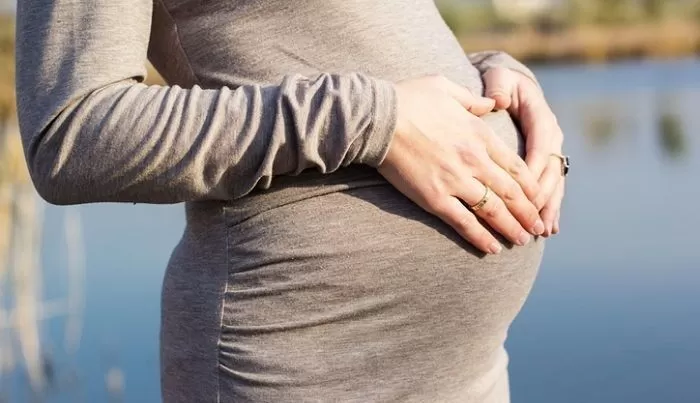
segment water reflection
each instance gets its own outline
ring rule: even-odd
[[[661,147],[665,154],[673,159],[678,159],[687,153],[687,142],[681,120],[682,119],[677,113],[669,112],[664,112],[659,115],[658,122],[659,142]]]
[[[696,113],[700,97],[700,64],[696,60],[668,63],[632,63],[600,67],[546,68],[537,72],[566,134],[566,151],[575,157],[564,206],[561,235],[549,241],[542,270],[532,295],[512,328],[510,342],[513,400],[522,403],[620,403],[698,403],[700,395],[696,380],[700,370],[700,293],[700,250],[697,246],[700,216],[693,201],[700,197],[700,142],[692,135],[700,129],[700,114]]]
[[[619,132],[620,121],[619,120],[620,114],[612,108],[601,108],[597,105],[589,105],[584,109],[583,114],[584,123],[586,128],[585,132],[588,138],[588,145],[595,149],[600,149],[609,146]]]
[[[649,93],[647,99],[652,107],[648,109],[652,116],[645,116],[640,110],[640,102],[645,98],[636,98],[638,94],[616,94],[615,97],[604,96],[580,102],[573,101],[573,105],[567,105],[581,112],[577,121],[583,130],[586,146],[593,152],[609,151],[617,141],[635,141],[634,136],[638,136],[639,126],[646,120],[651,121],[651,127],[655,134],[660,154],[672,160],[679,160],[689,154],[689,140],[685,129],[691,125],[686,121],[693,116],[682,112],[677,105],[678,94],[670,93],[657,94]],[[694,97],[700,99],[700,91]]]

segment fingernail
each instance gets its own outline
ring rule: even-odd
[[[491,254],[497,254],[501,252],[502,251],[502,247],[501,246],[498,242],[494,242],[489,246],[489,250]]]
[[[518,243],[520,246],[524,246],[525,245],[530,241],[531,237],[528,233],[523,231],[519,237],[518,239]]]
[[[545,230],[545,226],[542,220],[538,220],[535,224],[532,230],[532,233],[535,235],[539,235],[543,234]]]

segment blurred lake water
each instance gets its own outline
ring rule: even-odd
[[[566,134],[566,152],[572,156],[573,166],[569,181],[561,234],[548,243],[545,261],[533,293],[513,327],[509,339],[513,403],[700,403],[700,216],[697,203],[700,198],[700,62],[691,60],[673,62],[637,62],[595,67],[576,66],[537,68],[538,76]],[[160,290],[164,267],[184,225],[182,206],[161,206],[104,204],[76,207],[83,219],[87,268],[85,327],[79,352],[74,358],[62,356],[56,343],[57,382],[54,401],[87,402],[108,401],[103,378],[111,366],[124,370],[125,402],[153,402],[159,400],[158,338]],[[65,260],[61,208],[45,206],[44,262],[48,296],[65,288]],[[16,378],[10,401],[23,401],[26,397]],[[61,320],[49,320],[47,336],[61,333]]]

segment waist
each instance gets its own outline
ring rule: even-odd
[[[263,212],[285,205],[324,195],[362,187],[383,186],[388,184],[375,169],[367,166],[357,165],[344,168],[329,174],[323,174],[317,171],[309,170],[295,176],[279,176],[274,178],[269,189],[256,189],[247,195],[239,199],[231,201],[213,201],[191,202],[186,204],[186,216],[188,223],[208,221],[207,217],[220,216],[222,210],[224,211],[228,225],[235,225]]]
[[[352,165],[326,175],[313,170],[306,171],[299,175],[293,176],[278,176],[273,179],[271,186],[267,189],[256,189],[242,198],[231,201],[215,201],[193,202],[187,204],[187,222],[193,222],[199,221],[206,222],[210,218],[220,216],[222,209],[225,213],[227,224],[234,225],[266,211],[285,205],[328,194],[359,188],[377,186],[389,186],[388,182],[372,167],[360,165]],[[521,134],[507,112],[499,111],[485,116],[484,119],[493,131],[493,135],[497,136],[510,148],[522,156],[524,152],[524,144]]]

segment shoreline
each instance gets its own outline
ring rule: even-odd
[[[540,65],[570,63],[590,64],[626,60],[650,59],[656,60],[680,59],[700,56],[700,24],[686,21],[670,20],[665,22],[651,23],[643,23],[625,26],[607,26],[589,25],[549,32],[543,32],[528,28],[521,28],[508,32],[490,32],[467,34],[457,36],[466,53],[487,49],[500,50],[505,51],[524,63]]]

